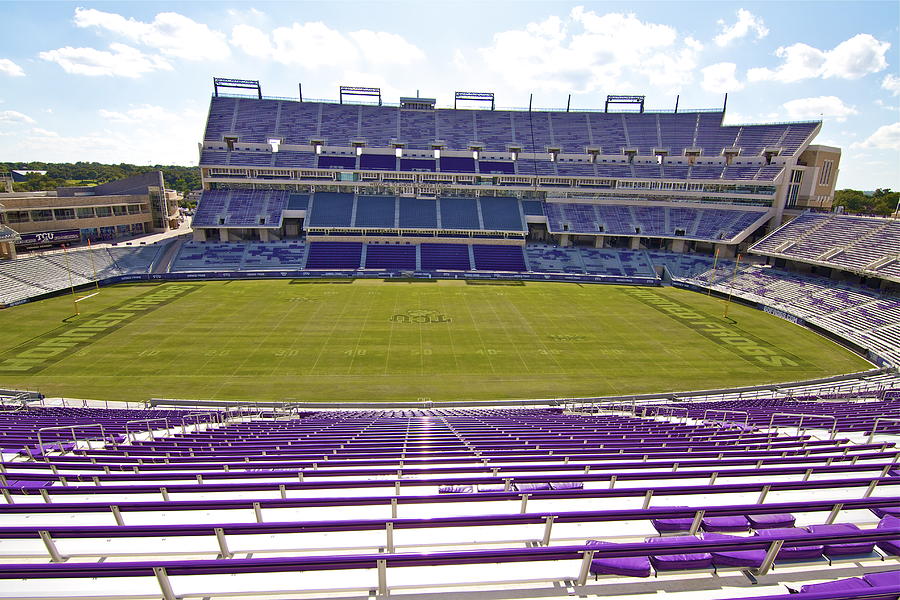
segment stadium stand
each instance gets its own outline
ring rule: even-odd
[[[118,276],[148,274],[153,265],[172,242],[169,240],[147,246],[102,248],[49,253],[0,262],[0,304],[9,305],[79,286],[99,282]]]
[[[276,411],[120,410],[34,407],[0,415],[10,431],[3,439],[3,494],[8,499],[0,529],[5,564],[1,597],[29,596],[40,584],[64,587],[68,596],[161,596],[168,600],[187,594],[261,596],[275,593],[398,593],[429,588],[503,590],[510,594],[561,581],[582,594],[630,594],[634,583],[653,575],[654,592],[686,599],[700,585],[708,598],[724,598],[753,591],[779,593],[856,574],[876,591],[896,593],[894,560],[900,546],[900,520],[892,516],[897,509],[894,442],[853,442],[842,434],[825,440],[806,433],[772,433],[765,427],[702,418],[637,415],[609,409],[599,414],[571,413],[555,409],[342,410],[280,414]],[[38,430],[49,422],[75,428],[37,439]],[[426,580],[405,575],[413,565],[428,576]],[[867,426],[847,421],[849,432]]]
[[[870,217],[859,217],[805,212],[749,248],[753,253],[806,263],[816,264],[854,272],[867,273],[880,277],[895,278],[900,270],[900,223],[895,220]]]

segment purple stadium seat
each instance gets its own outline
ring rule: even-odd
[[[766,554],[765,550],[744,550],[742,551],[730,551],[712,552],[713,564],[718,567],[759,567],[762,563]],[[724,534],[703,532],[702,539],[708,540],[747,539],[745,536],[736,536]]]
[[[663,533],[689,531],[693,522],[693,517],[681,517],[677,518],[672,518],[650,519],[653,526],[658,532]],[[684,509],[689,508],[682,506],[671,507],[673,508]]]
[[[825,544],[825,555],[843,555],[866,554],[873,552],[874,548],[874,542],[866,542],[862,543],[838,544]],[[833,534],[860,532],[859,528],[855,525],[851,524],[825,524],[821,525],[812,525],[805,528],[811,533],[827,535],[828,534]]]
[[[502,482],[497,484],[479,484],[477,488],[479,492],[500,492],[505,491],[505,486]],[[513,484],[510,484],[510,491],[515,491],[517,487]]]
[[[800,594],[810,593],[833,592],[838,592],[852,590],[866,590],[872,587],[862,579],[854,577],[833,581],[804,585],[800,589]]]
[[[541,491],[550,490],[551,488],[550,483],[516,483],[515,485],[518,491],[524,492],[535,491]]]
[[[550,482],[551,489],[556,490],[583,489],[584,487],[584,482],[570,482]]]
[[[749,521],[743,516],[714,516],[702,518],[701,527],[704,531],[715,532],[731,532],[748,531],[750,527]]]
[[[812,545],[808,546],[804,546],[782,547],[775,559],[788,560],[815,558],[820,557],[824,550],[824,545]],[[788,539],[801,538],[811,535],[805,529],[794,527],[782,527],[780,528],[774,528],[757,531],[755,535],[765,538],[778,539]]]
[[[614,558],[596,558],[591,561],[590,573],[597,575],[612,575],[634,577],[649,577],[651,573],[651,566],[649,557],[645,556],[638,556],[636,557]],[[587,540],[585,545],[592,546],[615,546],[615,543],[597,540]]]
[[[878,548],[883,551],[894,556],[900,556],[900,538],[895,540],[883,541],[877,543]],[[878,529],[891,528],[900,528],[900,518],[888,515],[883,517],[880,521],[877,527]]]
[[[754,515],[745,515],[751,527],[756,530],[774,528],[792,527],[795,522],[795,517],[790,514],[756,514]]]
[[[712,567],[713,562],[711,554],[704,552],[698,553],[690,553],[650,556],[650,560],[653,567],[658,571],[690,569],[700,569]],[[697,536],[673,536],[671,537],[655,537],[646,539],[647,543],[663,545],[697,540]]]
[[[900,518],[900,506],[892,506],[890,507],[874,508],[870,510],[877,516],[880,517],[890,516]]]
[[[900,570],[893,570],[876,573],[871,573],[863,576],[863,580],[873,587],[877,587],[895,585],[900,585]]]
[[[473,493],[473,487],[469,485],[441,485],[438,490],[440,494],[448,493]]]
[[[9,488],[21,490],[30,490],[43,488],[51,486],[54,482],[47,480],[15,480],[11,479],[6,481]]]

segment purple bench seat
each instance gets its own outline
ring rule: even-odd
[[[650,576],[651,572],[651,567],[650,558],[646,556],[634,556],[636,557],[613,558],[603,558],[593,559],[590,568],[590,573],[596,575],[609,575],[646,578]],[[594,547],[606,547],[618,545],[614,543],[597,540],[587,540],[586,545]]]
[[[474,488],[470,485],[443,485],[439,487],[439,494],[452,493],[472,493]]]
[[[703,531],[712,532],[734,532],[749,531],[750,524],[746,516],[725,516],[717,517],[713,516],[711,517],[704,517],[701,522],[701,527]]]
[[[845,555],[868,554],[873,552],[875,543],[870,543],[838,544],[825,545],[825,555]],[[805,528],[811,533],[822,534],[843,533],[856,532],[860,531],[856,525],[852,524],[825,524],[821,525],[812,525]]]
[[[756,530],[775,528],[793,527],[796,518],[790,514],[755,514],[753,515],[746,515],[751,527]]]
[[[892,506],[890,507],[875,508],[870,510],[877,516],[880,517],[890,516],[900,518],[900,506]]]
[[[488,483],[486,484],[478,484],[477,488],[479,492],[500,492],[507,491],[504,483]],[[515,484],[510,484],[509,491],[515,491],[516,489]]]
[[[683,532],[689,531],[693,523],[693,517],[683,517],[679,518],[666,518],[652,519],[651,523],[656,530],[660,533]],[[684,509],[689,508],[684,506],[674,506],[673,509]]]
[[[824,549],[823,545],[814,544],[809,546],[801,546],[783,547],[776,556],[776,560],[791,560],[815,558],[822,556]],[[791,527],[780,527],[757,531],[755,535],[762,538],[783,539],[790,539],[803,538],[811,534],[803,528]]]
[[[565,490],[584,489],[584,483],[575,481],[566,481],[562,482],[550,482],[551,489],[556,490]]]
[[[551,490],[551,485],[548,483],[538,482],[540,483],[519,483],[515,484],[516,489],[521,492],[540,491],[544,491]]]
[[[804,585],[799,589],[800,594],[823,592],[833,592],[849,590],[868,590],[872,587],[861,578],[855,577],[833,581]]]
[[[650,561],[653,567],[658,571],[682,570],[687,569],[700,569],[713,567],[712,554],[705,552],[688,552],[679,554],[651,555]],[[670,537],[661,537],[647,538],[647,543],[661,545],[683,543],[691,540],[696,541],[699,539],[695,536],[674,536]]]
[[[764,560],[766,554],[765,550],[737,550],[735,551],[715,551],[711,552],[713,563],[716,567],[748,567],[757,568],[761,566]],[[746,536],[736,536],[724,534],[707,532],[701,537],[705,540],[724,540],[733,539],[737,540],[748,539]]]
[[[892,570],[883,572],[866,574],[863,578],[871,587],[878,587],[892,585],[900,585],[900,570]]]
[[[877,543],[878,548],[888,554],[895,556],[900,556],[900,538],[893,540],[881,541]],[[877,529],[894,528],[900,528],[900,518],[888,515],[883,517],[878,524]]]

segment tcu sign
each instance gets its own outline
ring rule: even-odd
[[[48,246],[71,242],[79,242],[81,238],[79,230],[75,229],[73,230],[66,230],[21,234],[21,239],[15,243],[17,247],[27,247]]]

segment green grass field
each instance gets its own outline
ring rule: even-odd
[[[78,303],[83,314],[73,319],[72,297],[61,297],[0,311],[0,386],[41,391],[48,395],[74,398],[143,400],[152,397],[320,401],[387,401],[569,397],[699,389],[804,379],[869,369],[868,362],[818,335],[765,313],[731,303],[728,320],[723,318],[724,301],[684,290],[561,283],[348,280],[344,281],[273,280],[119,285],[102,289],[98,295]]]

